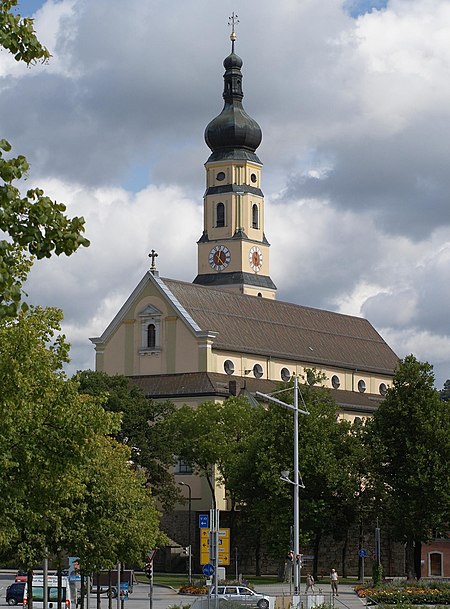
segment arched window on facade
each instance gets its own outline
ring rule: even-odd
[[[224,227],[225,225],[225,207],[224,203],[221,202],[217,204],[216,213],[216,226],[219,227]]]
[[[156,328],[155,324],[152,323],[148,325],[147,330],[147,348],[150,349],[154,349],[156,345]]]
[[[259,212],[257,204],[253,204],[252,209],[252,226],[254,229],[258,229],[259,227]]]

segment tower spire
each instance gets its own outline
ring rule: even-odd
[[[231,28],[230,39],[232,43],[232,47],[231,52],[234,53],[234,43],[236,39],[235,25],[236,26],[239,22],[238,15],[233,12],[231,16],[229,17],[228,24]]]

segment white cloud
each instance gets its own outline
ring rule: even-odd
[[[234,9],[239,16],[237,51],[244,60],[244,108],[262,125],[264,140],[258,152],[264,164],[263,189],[266,194],[266,233],[271,245],[271,272],[281,299],[367,316],[401,356],[411,352],[438,365],[441,385],[450,366],[446,315],[450,307],[449,200],[450,85],[446,77],[450,62],[450,6],[446,0],[390,0],[386,9],[352,18],[344,11],[341,0],[285,2],[275,8],[268,0],[225,0],[219,7],[207,0],[193,3],[128,0],[126,7],[118,0],[48,0],[36,16],[36,30],[53,55],[50,65],[25,70],[0,53],[0,110],[5,117],[4,134],[31,162],[30,182],[43,186],[55,198],[68,202],[70,214],[85,215],[91,247],[71,257],[37,263],[28,287],[33,301],[64,307],[65,329],[73,345],[74,368],[93,365],[93,350],[87,337],[100,334],[148,268],[148,251],[156,249],[161,274],[190,281],[196,276],[196,242],[202,230],[203,167],[209,153],[202,139],[205,125],[222,109],[222,60],[230,52],[226,20]]]

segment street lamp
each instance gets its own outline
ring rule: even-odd
[[[192,490],[190,485],[181,481],[177,483],[182,486],[186,486],[188,489],[188,521],[189,519],[188,526],[188,545],[189,549],[188,562],[189,584],[192,580],[192,567],[191,558],[192,554],[191,537],[191,518],[192,496]]]
[[[300,589],[300,565],[299,530],[299,488],[304,488],[303,482],[299,484],[299,457],[298,434],[298,414],[310,415],[308,411],[299,409],[298,404],[298,397],[299,393],[298,384],[298,377],[294,375],[294,405],[283,402],[275,398],[270,394],[264,394],[257,391],[255,395],[275,403],[294,412],[294,464],[293,481],[289,477],[289,472],[286,471],[282,472],[282,479],[290,483],[294,486],[293,514],[294,518],[294,560],[299,561],[294,570],[294,593],[299,595]]]

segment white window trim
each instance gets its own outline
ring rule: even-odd
[[[143,355],[152,354],[158,354],[161,350],[161,322],[162,312],[155,307],[149,305],[139,313],[139,315],[141,326],[141,337],[139,354]],[[155,346],[151,348],[147,347],[148,331],[148,327],[152,323],[155,327]]]

